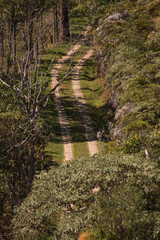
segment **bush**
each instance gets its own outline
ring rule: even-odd
[[[64,164],[57,169],[52,169],[47,173],[40,174],[34,182],[32,192],[25,200],[20,207],[16,210],[13,222],[14,226],[14,230],[13,234],[15,240],[25,239],[26,240],[32,239],[36,240],[43,239],[62,239],[75,240],[81,232],[92,232],[94,239],[125,239],[129,240],[140,239],[150,239],[159,240],[159,230],[156,229],[159,218],[159,190],[158,192],[159,171],[156,165],[149,160],[127,155],[118,155],[111,155],[101,158],[97,156],[87,159],[86,158]]]
[[[159,23],[160,23],[157,11],[159,8],[159,0],[151,1],[150,0],[126,1],[122,0],[117,2],[117,11],[121,12],[125,12],[129,13],[128,19],[117,21],[108,22],[104,14],[103,21],[99,20],[99,25],[95,32],[96,52],[96,60],[98,72],[99,75],[104,77],[104,81],[110,95],[108,102],[115,110],[115,118],[114,125],[110,133],[110,139],[116,141],[118,146],[121,143],[123,150],[127,153],[140,152],[144,150],[144,145],[149,146],[151,154],[157,160],[158,152],[158,147],[154,152],[154,144],[149,143],[148,138],[152,133],[159,120],[160,114],[159,94],[160,92],[159,81],[160,77],[159,62],[159,39],[160,34]],[[112,2],[106,9],[107,13],[113,10],[114,5]],[[130,110],[126,111],[122,111],[126,106],[130,106]],[[134,136],[139,135],[139,139]]]

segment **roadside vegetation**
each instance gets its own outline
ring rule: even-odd
[[[91,158],[83,158],[62,164],[59,168],[52,168],[48,173],[44,172],[37,176],[34,182],[32,191],[20,207],[16,211],[14,219],[14,230],[13,232],[15,240],[27,240],[31,239],[38,240],[53,239],[57,240],[62,239],[75,240],[81,232],[89,232],[91,235],[91,239],[99,240],[114,239],[124,240],[137,239],[149,240],[148,239],[158,240],[160,235],[159,223],[160,219],[159,214],[159,169],[156,164],[146,159],[131,155],[117,155],[108,155],[101,158],[98,155]]]
[[[108,102],[114,110],[114,120],[112,128],[110,131],[111,140],[108,144],[108,152],[118,151],[124,153],[141,153],[144,157],[146,151],[154,161],[159,161],[159,145],[160,141],[159,130],[159,119],[160,115],[159,96],[160,91],[159,84],[159,80],[160,72],[159,65],[160,49],[159,45],[160,29],[159,1],[146,1],[140,0],[138,1],[123,1],[117,2],[116,6],[112,3],[105,7],[105,13],[101,19],[100,17],[94,33],[94,39],[96,51],[97,72],[99,76],[103,77],[106,90],[108,93]],[[125,13],[124,17],[117,19],[111,19],[107,18],[114,13],[115,7],[118,13]],[[100,16],[103,13],[99,12]]]
[[[92,124],[96,133],[98,142],[98,147],[100,155],[104,155],[106,152],[106,145],[109,140],[109,126],[113,120],[113,114],[112,110],[108,104],[107,106],[107,93],[104,86],[103,79],[97,76],[96,75],[96,64],[93,56],[85,63],[80,72],[80,77],[81,89],[85,98],[90,117],[91,117]]]

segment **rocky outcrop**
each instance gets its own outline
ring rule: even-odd
[[[118,12],[115,13],[107,17],[107,20],[110,21],[117,21],[125,19],[128,19],[126,18],[130,16],[129,15],[126,11],[122,13]]]

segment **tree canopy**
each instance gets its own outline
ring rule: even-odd
[[[142,160],[141,158],[132,156],[108,156],[101,158],[97,156],[87,159],[82,159],[64,164],[57,169],[51,169],[48,173],[44,172],[37,176],[34,182],[32,191],[20,207],[16,209],[14,220],[14,240],[26,239],[67,239],[71,240],[76,238],[80,232],[87,230],[92,233],[94,239],[158,239],[159,230],[157,228],[159,219],[157,210],[159,206],[159,195],[158,191],[159,171],[156,165],[148,160]],[[154,197],[154,205],[152,201]]]

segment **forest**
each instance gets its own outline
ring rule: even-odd
[[[0,240],[127,240],[160,240],[160,100],[160,0],[24,0],[0,0],[0,157]]]

